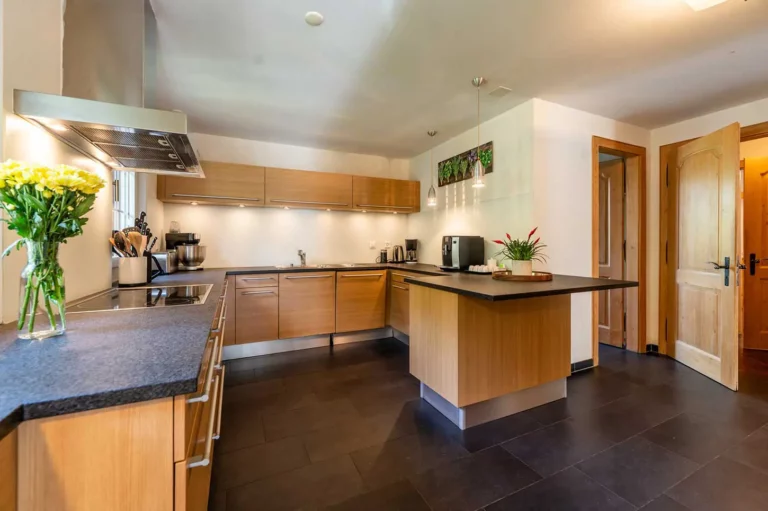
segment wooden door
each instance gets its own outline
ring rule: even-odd
[[[387,280],[387,273],[385,269],[380,271],[351,271],[337,272],[336,293],[336,332],[347,332],[383,328],[385,323]]]
[[[623,158],[600,163],[599,188],[599,273],[600,278],[622,279],[624,275],[624,192],[625,167]],[[599,292],[598,327],[599,342],[621,348],[625,347],[625,324],[624,289]]]
[[[744,257],[747,268],[742,274],[744,285],[744,334],[743,345],[745,349],[768,350],[768,157],[764,158],[750,158],[745,160],[744,169],[745,182],[744,191]]]
[[[738,123],[681,146],[677,153],[677,260],[669,262],[674,265],[677,302],[675,316],[676,322],[674,346],[670,350],[675,359],[730,388],[736,390],[738,383],[738,298],[736,273],[738,257],[736,245],[740,131]],[[714,263],[727,267],[718,270]]]
[[[282,339],[333,333],[335,329],[335,272],[313,272],[303,273],[279,274],[279,338]]]
[[[235,326],[237,344],[245,344],[255,342],[274,340],[278,339],[278,287],[257,287],[236,289],[236,321]]]
[[[352,199],[352,175],[271,168],[266,168],[266,204],[269,206],[288,207],[304,209],[327,209],[340,210],[351,209]]]
[[[264,167],[228,163],[203,161],[201,164],[206,177],[201,179],[197,178],[166,176],[158,176],[158,199],[164,202],[230,205],[257,206],[264,206],[265,172]]]

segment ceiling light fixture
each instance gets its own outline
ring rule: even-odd
[[[310,11],[305,14],[305,22],[309,25],[315,27],[321,25],[324,21],[324,17],[321,13],[314,11]]]
[[[485,170],[480,158],[480,87],[487,82],[483,77],[476,77],[471,81],[477,90],[477,136],[476,159],[473,169],[473,188],[481,188],[485,186],[484,178]]]
[[[433,178],[434,174],[433,165],[433,146],[430,149],[430,181],[431,185],[428,193],[427,202],[427,206],[433,207],[437,207],[437,200],[436,191],[434,187],[434,182]],[[434,137],[438,132],[433,130],[426,133],[431,137]]]
[[[699,11],[704,10],[725,2],[726,0],[684,0],[694,11]]]
[[[243,208],[246,206],[243,204],[239,204],[240,209],[241,208]]]

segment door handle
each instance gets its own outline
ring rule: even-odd
[[[730,280],[730,257],[725,256],[724,259],[724,264],[722,265],[716,262],[710,261],[707,263],[714,265],[714,269],[718,270],[723,269],[725,270],[724,275],[724,286],[728,287]]]
[[[750,275],[753,276],[756,274],[756,268],[757,266],[761,261],[762,260],[755,255],[757,254],[751,253],[749,257],[749,267]]]

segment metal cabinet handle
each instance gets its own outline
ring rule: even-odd
[[[213,397],[206,436],[204,454],[191,457],[187,465],[188,468],[204,467],[210,465],[214,436],[214,430],[216,423],[216,416],[218,413],[218,407],[220,406],[219,385],[219,378],[218,374],[215,378],[215,385],[213,393]]]
[[[409,288],[401,286],[400,286],[393,284],[392,287],[403,290],[408,291],[409,291]]]
[[[175,193],[170,195],[173,197],[194,198],[211,199],[232,200],[243,201],[260,202],[262,199],[254,198],[227,196],[206,195],[190,194],[181,194]]]
[[[251,291],[243,292],[240,294],[241,296],[250,295],[259,295],[270,294],[274,294],[276,293],[272,290],[265,290],[261,291]]]
[[[212,333],[217,333],[221,332],[222,326],[226,318],[226,314],[227,306],[226,302],[222,301],[222,308],[218,323],[216,327],[212,331]]]
[[[348,203],[332,202],[308,201],[295,200],[273,199],[269,199],[270,202],[279,203],[295,204],[318,205],[343,206],[348,206]]]
[[[260,281],[271,280],[275,280],[275,278],[273,277],[251,277],[247,278],[241,278],[242,281]]]
[[[286,276],[285,279],[292,279],[290,280],[297,279],[301,279],[322,278],[328,278],[332,276],[330,275],[311,275],[309,276]]]
[[[370,277],[380,277],[384,275],[382,274],[345,274],[340,276],[343,278],[351,278]]]
[[[205,402],[209,401],[212,383],[215,378],[213,373],[219,356],[218,350],[220,349],[219,344],[219,336],[215,336],[214,343],[212,350],[211,357],[206,373],[206,379],[203,391],[201,394],[187,399],[187,403]]]
[[[364,204],[357,204],[357,207],[379,208],[394,209],[413,209],[413,206],[400,206],[386,205]]]
[[[403,273],[392,272],[392,275],[394,275],[406,278],[413,277],[412,275],[402,274]]]
[[[216,440],[220,439],[221,435],[222,414],[223,402],[223,392],[225,377],[226,367],[221,366],[219,377],[220,378],[219,403],[217,414],[217,418],[215,432],[212,438]]]

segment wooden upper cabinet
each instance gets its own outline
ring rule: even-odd
[[[266,168],[266,206],[292,207],[306,209],[328,209],[343,210],[352,208],[352,175],[343,174],[271,168]]]
[[[210,204],[231,205],[264,206],[264,191],[265,171],[264,167],[229,163],[201,161],[205,178],[199,178],[164,176],[158,176],[157,195],[158,199],[165,202]]]
[[[369,177],[353,176],[353,197],[354,209],[358,210],[392,212],[411,213],[420,211],[420,182],[414,181]]]

